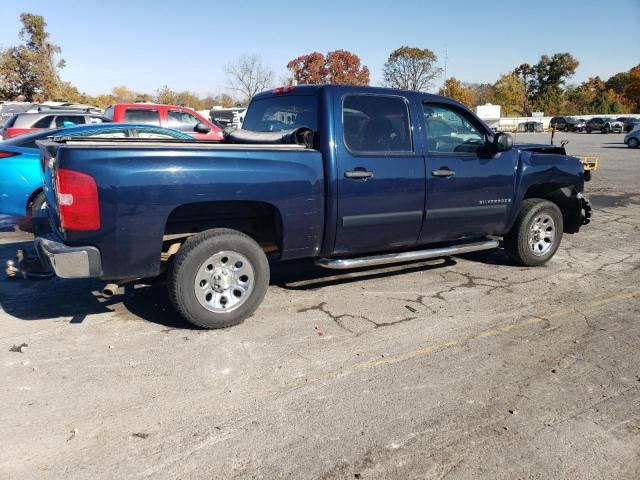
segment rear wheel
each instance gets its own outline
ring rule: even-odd
[[[36,196],[32,202],[30,208],[30,212],[32,216],[36,214],[39,210],[45,209],[47,205],[46,203],[46,199],[44,193],[45,192],[41,192],[36,195]]]
[[[638,148],[638,147],[640,143],[637,138],[630,138],[627,143],[628,147],[631,148]]]
[[[507,253],[517,264],[528,266],[538,266],[547,262],[556,252],[561,242],[563,231],[563,219],[562,214],[558,207],[550,201],[535,198],[524,200],[515,223],[511,230],[504,238],[504,246]]]
[[[197,326],[211,329],[227,327],[241,323],[256,310],[264,298],[269,282],[269,267],[267,259],[262,249],[253,239],[238,231],[226,229],[212,229],[190,237],[175,255],[169,275],[169,294],[175,308],[186,320]]]

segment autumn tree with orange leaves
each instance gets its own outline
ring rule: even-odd
[[[328,53],[325,57],[322,53],[316,52],[309,54],[300,56],[292,60],[287,64],[287,68],[291,71],[293,78],[297,84],[321,84],[325,83],[349,85],[368,85],[370,80],[369,69],[365,66],[361,65],[361,60],[357,55],[345,50],[337,50]]]

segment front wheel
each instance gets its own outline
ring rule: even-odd
[[[634,138],[630,138],[627,143],[628,147],[631,148],[638,148],[639,144],[639,143],[638,139]]]
[[[174,307],[189,322],[197,326],[210,329],[229,327],[240,323],[250,316],[258,307],[266,294],[270,276],[267,258],[260,246],[251,238],[240,232],[228,229],[211,229],[188,238],[176,254],[169,273],[169,294]]]
[[[520,265],[529,266],[538,266],[547,262],[556,252],[561,242],[563,231],[563,218],[560,209],[553,203],[547,200],[533,198],[524,200],[515,223],[511,230],[504,238],[504,247],[510,258]]]

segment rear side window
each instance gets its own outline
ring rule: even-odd
[[[6,128],[12,128],[18,117],[19,116],[15,114],[8,118],[4,124],[5,129]]]
[[[35,123],[33,124],[32,128],[48,128],[50,127],[53,116],[49,115],[43,117]]]
[[[411,130],[407,103],[403,98],[399,97],[371,95],[349,95],[344,98],[343,107],[343,127],[345,144],[349,150],[355,153],[367,153],[412,152]]]
[[[160,125],[160,118],[158,110],[150,109],[127,109],[125,113],[124,120],[125,122],[145,124],[156,125]]]
[[[67,128],[72,126],[85,124],[85,117],[80,115],[60,115],[55,117],[55,127],[62,128]]]
[[[317,101],[315,96],[288,95],[284,94],[271,96],[252,101],[247,111],[242,129],[266,132],[273,131],[281,131],[295,128],[304,127],[317,131]]]

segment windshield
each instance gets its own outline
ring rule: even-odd
[[[248,108],[242,128],[247,130],[267,132],[272,131],[282,131],[302,127],[307,127],[317,132],[317,101],[315,96],[285,95],[276,95],[254,100]]]

